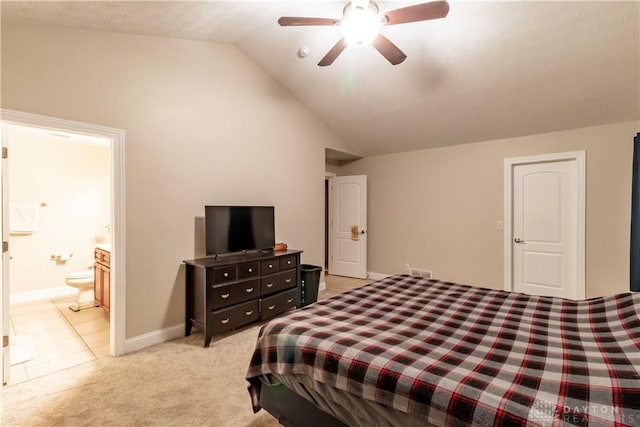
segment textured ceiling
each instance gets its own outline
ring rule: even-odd
[[[2,21],[52,25],[234,43],[266,71],[286,87],[361,154],[372,155],[539,133],[640,118],[640,2],[474,1],[450,1],[449,17],[440,20],[385,27],[382,31],[409,56],[405,62],[393,67],[373,48],[347,48],[331,67],[319,67],[315,65],[340,37],[338,27],[279,27],[275,22],[281,15],[331,17],[339,18],[345,2],[317,1],[251,2],[236,1],[145,2],[116,1],[96,2],[21,2],[2,1]],[[379,1],[382,12],[418,2]],[[310,55],[302,60],[295,53],[303,46],[310,50]]]

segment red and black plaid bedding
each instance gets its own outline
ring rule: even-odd
[[[398,275],[377,282],[290,313],[263,326],[246,376],[256,392],[259,377],[266,374],[296,374],[309,376],[316,381],[423,419],[437,425],[454,426],[640,426],[640,294],[626,294],[580,301],[521,294]]]

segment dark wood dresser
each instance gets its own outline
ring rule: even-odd
[[[226,332],[256,321],[265,320],[299,306],[300,282],[300,255],[303,251],[293,250],[274,252],[255,252],[238,255],[211,257],[183,261],[186,265],[186,303],[185,336],[189,336],[193,325],[204,332],[204,346],[209,347],[212,335]]]

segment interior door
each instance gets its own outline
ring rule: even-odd
[[[2,259],[0,263],[0,273],[2,284],[2,290],[0,308],[0,329],[2,333],[3,340],[1,348],[0,360],[3,385],[9,383],[10,361],[10,354],[9,339],[10,333],[9,310],[9,253],[3,242],[9,242],[8,211],[8,160],[6,155],[8,146],[8,129],[6,125],[2,125],[1,131],[2,159],[0,163],[0,187],[1,191],[0,204],[0,210],[2,213],[2,219],[0,222],[0,227],[3,245],[2,254]]]
[[[332,252],[329,259],[329,274],[359,278],[367,278],[367,178],[365,174],[357,176],[340,176],[332,178],[331,189],[331,238]]]
[[[513,223],[512,232],[513,274],[513,291],[534,295],[543,295],[576,299],[582,297],[580,290],[579,251],[580,233],[580,186],[577,160],[573,159],[558,160],[528,163],[515,165],[513,169],[513,196],[512,201]]]

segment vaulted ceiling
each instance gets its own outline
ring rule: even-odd
[[[345,2],[325,1],[233,1],[114,1],[48,2],[2,1],[2,22],[37,24],[234,43],[364,156],[533,134],[607,123],[640,119],[640,3],[616,1],[450,1],[450,14],[443,19],[384,27],[382,32],[407,54],[407,60],[394,67],[371,47],[347,48],[329,68],[315,65],[341,36],[339,27],[279,27],[276,21],[281,15],[341,18]],[[381,12],[422,2],[378,1]],[[311,52],[302,59],[296,54],[302,46]]]

